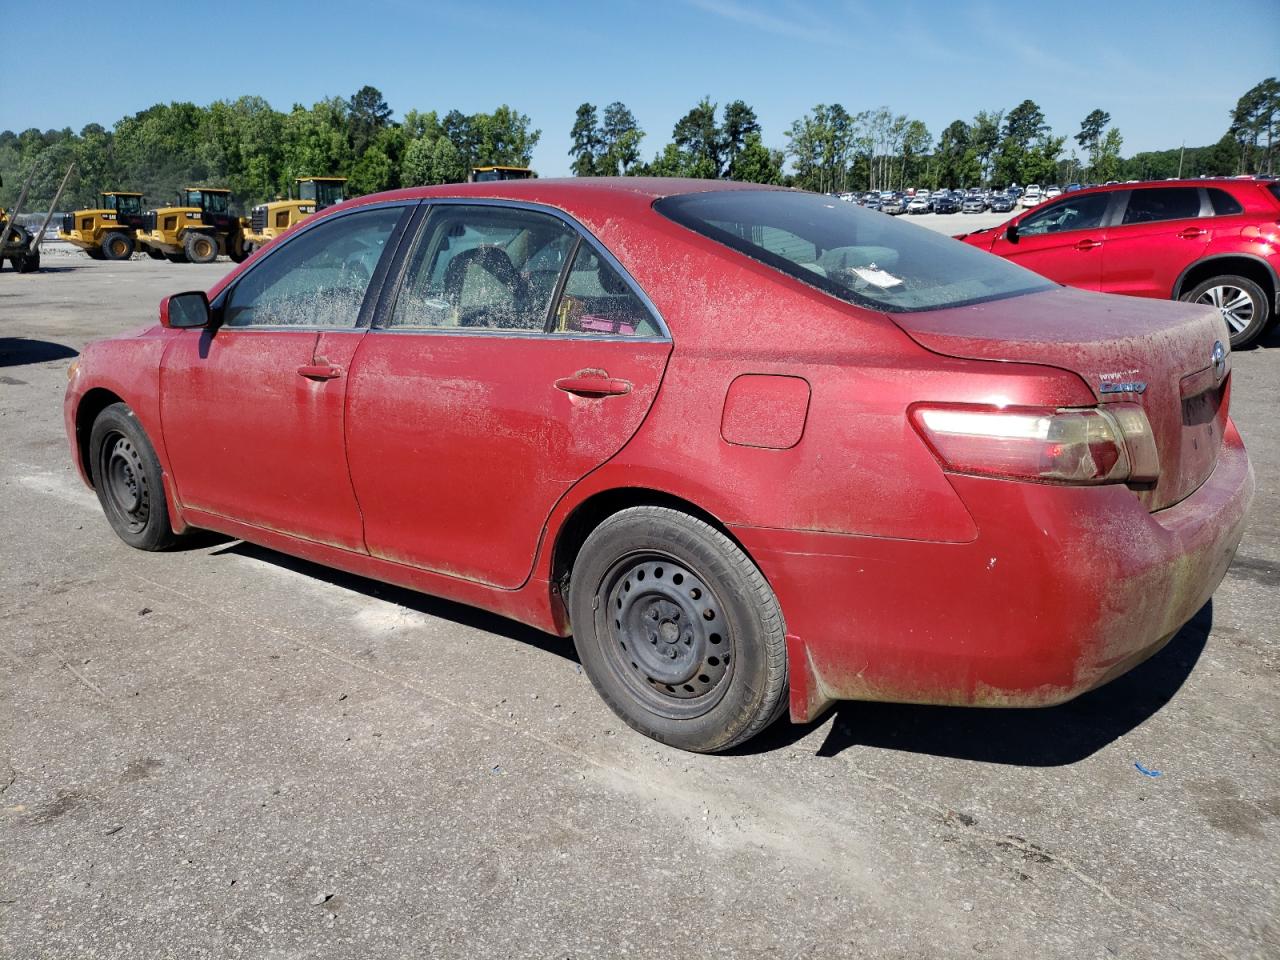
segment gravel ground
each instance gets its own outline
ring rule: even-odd
[[[7,667],[0,675],[0,956],[20,958],[726,957],[1273,958],[1280,955],[1280,772],[1277,715],[1280,559],[1280,435],[1276,427],[1280,339],[1235,357],[1234,411],[1253,455],[1261,489],[1241,555],[1212,603],[1156,658],[1114,683],[1061,708],[993,712],[847,703],[809,727],[778,726],[737,754],[710,758],[676,753],[630,733],[601,704],[575,662],[572,645],[484,613],[333,572],[242,543],[209,538],[171,555],[135,553],[116,539],[69,464],[60,411],[67,362],[86,341],[151,321],[161,294],[210,285],[229,265],[112,264],[51,252],[39,274],[0,273],[0,645]],[[979,217],[925,217],[912,220],[954,232],[983,225]]]

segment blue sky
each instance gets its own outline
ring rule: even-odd
[[[647,134],[642,150],[647,159],[668,141],[673,123],[704,94],[721,104],[740,97],[757,109],[768,145],[782,147],[787,126],[816,103],[840,102],[852,112],[883,105],[925,121],[934,137],[952,120],[1034,99],[1060,135],[1071,135],[1094,106],[1108,110],[1125,137],[1124,152],[1216,142],[1239,95],[1259,80],[1280,73],[1280,1],[1217,0],[1213,3],[1078,1],[1070,15],[1049,3],[825,0],[656,0],[415,2],[411,0],[229,0],[219,3],[162,2],[143,7],[76,0],[50,1],[5,16],[4,48],[20,50],[31,67],[20,86],[0,80],[0,130],[110,124],[157,101],[190,100],[198,103],[259,93],[280,110],[334,95],[347,96],[367,82],[381,89],[398,117],[409,109],[486,111],[505,101],[530,116],[543,133],[533,163],[543,177],[569,173],[569,130],[578,103],[626,102]]]

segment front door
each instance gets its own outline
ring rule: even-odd
[[[353,550],[364,550],[360,516],[347,470],[344,447],[344,408],[351,358],[365,329],[359,322],[371,279],[406,208],[380,207],[336,217],[289,238],[249,269],[222,298],[214,313],[221,323],[216,329],[183,331],[165,353],[160,376],[160,402],[166,449],[179,498],[185,506],[260,527]]]
[[[348,402],[348,459],[365,524],[366,543],[374,556],[508,589],[520,586],[530,574],[541,533],[556,502],[578,480],[617,452],[638,429],[656,394],[671,344],[659,322],[611,260],[562,220],[546,213],[500,205],[437,205],[423,227],[393,309],[362,341],[353,366]]]
[[[1101,282],[1104,238],[1103,225],[1110,193],[1080,194],[1067,195],[1027,214],[1018,221],[1017,243],[1012,243],[1001,233],[993,243],[993,252],[1057,282],[1084,289],[1098,290]]]

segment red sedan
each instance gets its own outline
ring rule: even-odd
[[[1184,180],[1112,185],[1069,193],[1017,216],[1000,226],[961,236],[962,240],[1011,260],[1061,283],[1101,292],[1203,303],[1220,309],[1229,327],[1232,347],[1251,345],[1272,327],[1280,313],[1280,181],[1246,178],[1227,180]]]
[[[252,257],[210,290],[167,297],[156,327],[89,345],[73,369],[64,407],[73,458],[123,541],[141,549],[169,548],[189,528],[208,528],[338,568],[490,609],[574,640],[583,665],[607,703],[638,731],[688,750],[720,751],[748,739],[788,708],[793,721],[810,721],[836,698],[992,706],[1054,705],[1105,682],[1152,654],[1208,600],[1233,557],[1254,489],[1250,462],[1228,412],[1231,378],[1226,326],[1213,308],[1106,297],[1061,287],[973,247],[821,195],[704,181],[606,179],[471,184],[374,195],[330,209]]]

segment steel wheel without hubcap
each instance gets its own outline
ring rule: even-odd
[[[104,492],[117,513],[121,522],[130,533],[140,533],[145,528],[150,515],[150,492],[141,456],[138,450],[128,438],[120,434],[111,434],[101,448],[101,474],[105,480]]]
[[[659,715],[671,718],[689,718],[706,712],[718,703],[728,685],[734,653],[732,639],[716,596],[696,573],[670,557],[647,555],[622,559],[607,574],[599,592],[607,601],[609,636],[604,651],[612,669],[642,702]]]
[[[1219,309],[1233,334],[1240,334],[1253,322],[1255,310],[1253,300],[1247,292],[1240,288],[1232,285],[1219,285],[1207,289],[1196,299],[1195,303],[1211,305]]]

